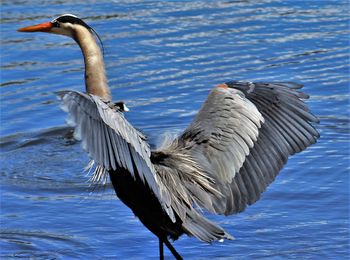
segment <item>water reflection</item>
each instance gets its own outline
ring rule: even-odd
[[[56,1],[2,1],[2,17],[0,105],[1,117],[0,146],[1,204],[1,257],[46,258],[158,258],[157,241],[115,197],[110,185],[91,187],[83,168],[88,163],[88,158],[71,136],[71,129],[64,127],[65,114],[59,110],[54,92],[63,89],[83,90],[83,64],[80,51],[71,40],[47,35],[19,34],[15,32],[18,27],[50,20],[62,13],[77,13],[96,29],[103,41],[109,82],[115,99],[126,101],[131,110],[127,115],[129,120],[148,135],[153,147],[160,142],[159,137],[166,132],[179,133],[188,125],[205,99],[211,87],[228,80],[271,81],[295,81],[305,84],[304,90],[310,94],[309,106],[320,119],[321,140],[307,151],[292,158],[281,174],[260,201],[241,214],[226,218],[214,216],[210,218],[220,223],[236,237],[236,241],[208,246],[186,236],[174,244],[188,258],[276,258],[324,258],[343,259],[348,252],[348,192],[349,149],[348,37],[348,1],[319,1],[315,2],[295,1],[175,1],[171,2],[123,1]],[[99,192],[90,194],[93,188]]]

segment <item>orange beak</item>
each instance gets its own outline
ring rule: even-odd
[[[43,23],[35,25],[22,28],[21,28],[16,31],[21,32],[49,32],[53,26],[53,23],[49,22],[44,22],[46,23]]]

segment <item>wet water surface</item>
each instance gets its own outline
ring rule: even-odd
[[[70,129],[65,126],[65,113],[60,110],[54,91],[66,89],[83,90],[83,61],[79,49],[71,39],[49,34],[21,34],[16,32],[17,28],[47,21],[63,13],[73,13],[81,17],[98,32],[104,44],[106,67],[114,99],[126,101],[130,110],[126,117],[147,135],[153,147],[158,144],[163,133],[179,133],[189,124],[214,85],[232,80],[267,81],[293,81],[305,84],[304,91],[311,95],[308,105],[321,120],[319,127],[321,139],[306,151],[291,158],[283,171],[258,202],[241,214],[227,217],[209,216],[237,239],[208,245],[185,235],[173,244],[186,259],[253,259],[258,258],[281,259],[345,259],[349,252],[349,83],[348,68],[349,38],[348,17],[349,9],[347,1],[163,1],[5,1],[1,5],[1,128],[0,132],[1,140],[1,221],[0,258],[65,259],[145,259],[158,257],[158,241],[115,196],[110,186],[100,187],[93,193],[83,169],[89,159],[78,143],[71,139]]]

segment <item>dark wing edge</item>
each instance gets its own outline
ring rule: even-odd
[[[302,85],[290,82],[261,83],[241,82],[230,82],[214,88],[197,116],[177,141],[186,152],[190,152],[197,162],[215,183],[213,187],[217,189],[223,196],[217,196],[211,195],[211,199],[199,205],[213,213],[227,215],[240,212],[258,200],[269,184],[273,181],[287,161],[289,156],[304,150],[309,146],[315,143],[320,136],[313,124],[319,122],[318,118],[313,115],[303,100],[309,96],[300,91]],[[233,131],[224,128],[233,127]],[[226,102],[223,108],[222,101]],[[239,119],[240,124],[234,119]],[[215,114],[215,110],[220,112]]]
[[[204,208],[215,213],[216,206],[213,198],[226,199],[216,185],[217,180],[224,183],[230,182],[243,164],[245,159],[258,136],[258,129],[262,126],[263,118],[257,109],[250,101],[245,99],[241,91],[225,87],[213,89],[204,105],[182,136],[165,144],[156,151],[152,152],[151,159],[156,169],[159,180],[163,183],[162,187],[168,191],[171,206],[181,220],[183,228],[188,235],[192,235],[205,242],[223,239],[232,239],[233,237],[220,227],[207,219],[201,214],[200,209]],[[217,169],[222,169],[221,174],[214,175]],[[232,155],[233,159],[227,161],[227,155]]]
[[[242,91],[248,99],[252,101],[264,117],[265,122],[259,131],[259,136],[257,141],[247,157],[242,167],[231,183],[226,185],[224,190],[230,194],[230,199],[226,201],[226,205],[221,204],[219,213],[223,213],[227,215],[243,211],[247,205],[251,205],[258,200],[269,184],[273,182],[275,178],[286,163],[289,156],[304,150],[309,146],[315,143],[320,136],[319,132],[314,127],[313,123],[319,123],[319,119],[311,113],[308,107],[303,100],[308,99],[308,95],[298,90],[304,86],[299,84],[290,82],[259,83],[241,82],[228,82],[226,86]]]
[[[125,118],[122,112],[109,106],[110,102],[106,102],[97,96],[74,91],[61,91],[56,93],[61,100],[61,109],[69,113],[67,123],[75,127],[74,132],[74,137],[78,140],[82,140],[82,146],[87,152],[97,166],[93,178],[100,179],[104,172],[121,168],[127,169],[134,178],[138,178],[149,187],[156,196],[171,219],[175,222],[175,217],[173,211],[166,200],[168,195],[163,193],[167,190],[161,191],[158,178],[153,165],[150,159],[151,152],[149,146],[145,141],[145,137],[130,124]]]

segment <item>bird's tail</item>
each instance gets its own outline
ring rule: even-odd
[[[182,224],[184,229],[188,235],[193,236],[204,242],[210,243],[216,240],[222,241],[224,239],[233,240],[234,238],[222,228],[207,219],[194,210],[193,210],[191,215],[186,217],[186,221]]]

